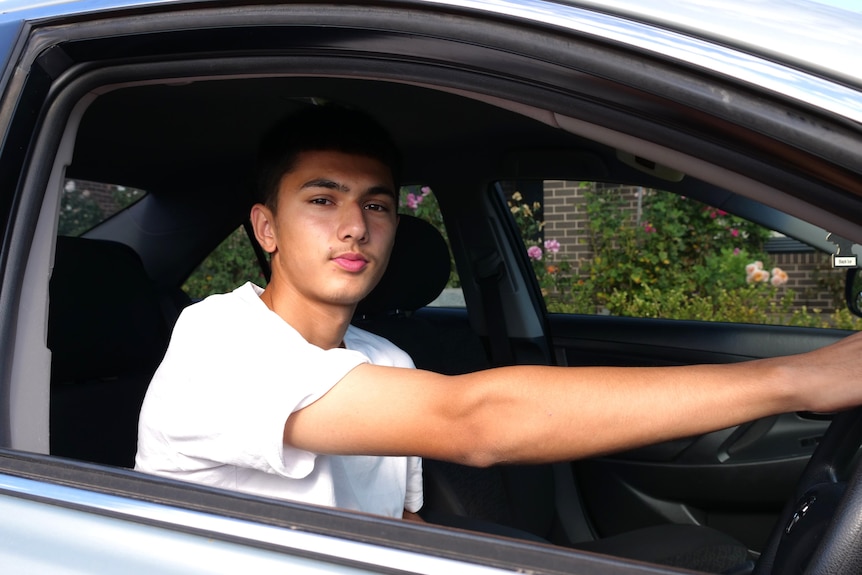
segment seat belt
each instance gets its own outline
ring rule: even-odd
[[[500,255],[494,252],[477,261],[476,266],[478,285],[480,290],[489,346],[491,365],[497,367],[512,365],[514,361],[514,356],[508,335],[502,301],[500,293],[500,283],[505,277],[505,269]]]
[[[505,268],[499,254],[493,252],[476,262],[477,277],[482,299],[492,366],[499,367],[514,364],[514,355],[508,335],[500,290],[500,283],[505,277]],[[555,498],[558,521],[566,539],[571,543],[591,541],[597,539],[592,530],[575,483],[575,478],[569,462],[552,463]]]

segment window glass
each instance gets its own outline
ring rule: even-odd
[[[65,236],[79,236],[119,212],[138,201],[146,195],[146,191],[120,185],[81,180],[67,179],[64,185],[64,190],[61,200],[58,234]]]
[[[187,293],[192,300],[198,300],[215,293],[227,293],[250,280],[263,288],[267,283],[250,239],[244,228],[240,226],[225,239],[194,271],[182,286],[182,290]]]
[[[683,196],[643,187],[601,183],[547,180],[534,182],[505,182],[500,185],[524,241],[525,247],[550,312],[617,315],[622,316],[862,329],[862,322],[847,311],[843,301],[844,271],[832,269],[829,255],[751,222]]]
[[[438,202],[430,186],[414,185],[412,186],[403,186],[400,191],[399,208],[400,213],[412,215],[427,221],[433,225],[441,234],[448,245],[449,241]],[[460,286],[460,282],[450,248],[450,276],[446,287],[443,292],[430,306],[447,307],[466,307]]]

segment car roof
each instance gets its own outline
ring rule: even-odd
[[[536,0],[413,0],[414,4],[446,5],[537,20],[551,23],[559,16],[548,8],[550,4],[575,8],[583,8],[618,15],[698,38],[715,42],[834,79],[862,85],[862,34],[862,11],[846,9],[843,5],[829,5],[830,0],[671,0],[558,0],[551,2]],[[73,14],[107,11],[120,8],[172,4],[217,4],[218,0],[190,2],[181,0],[5,0],[0,5],[0,21],[35,20]]]
[[[650,2],[638,0],[579,0],[568,4],[586,6],[599,10],[611,12],[722,44],[834,79],[842,79],[857,84],[862,82],[862,34],[862,13],[808,0],[665,0]]]

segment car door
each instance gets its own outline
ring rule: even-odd
[[[793,494],[795,483],[828,424],[828,415],[792,413],[776,416],[701,436],[656,445],[574,464],[581,492],[597,531],[605,534],[662,521],[705,524],[732,534],[756,551],[762,549],[778,514]],[[754,326],[701,325],[640,318],[589,318],[553,315],[549,317],[552,345],[573,365],[686,365],[696,363],[719,363],[787,354],[817,347],[839,339],[840,335],[826,330],[813,335],[809,329]]]
[[[547,340],[557,364],[572,366],[681,366],[708,363],[720,364],[799,353],[832,343],[862,325],[850,318],[842,303],[844,270],[832,268],[830,254],[685,195],[648,188],[655,181],[595,182],[589,180],[505,182],[498,189],[524,242],[523,251],[547,310]],[[603,537],[662,522],[704,524],[732,534],[756,551],[762,549],[779,512],[792,495],[795,482],[829,423],[829,414],[786,413],[705,435],[658,444],[573,464],[578,488],[594,530]],[[777,222],[776,214],[760,210],[760,220]],[[754,213],[750,204],[742,203],[742,211]],[[814,240],[827,237],[825,232],[814,232]],[[688,183],[691,194],[698,194],[698,186]],[[666,187],[682,190],[681,185],[666,183]]]

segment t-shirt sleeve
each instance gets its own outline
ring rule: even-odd
[[[421,509],[424,503],[423,476],[422,459],[419,457],[407,457],[407,472],[406,491],[404,508],[410,512],[416,513]]]
[[[274,315],[249,321],[247,307],[232,315],[230,306],[216,314],[200,304],[186,309],[176,324],[169,349],[151,384],[142,418],[150,429],[168,445],[173,468],[190,470],[221,464],[250,468],[294,478],[306,477],[313,470],[315,454],[283,445],[283,427],[289,415],[321,398],[350,371],[368,360],[363,353],[346,349],[324,350],[305,341],[300,335]]]

